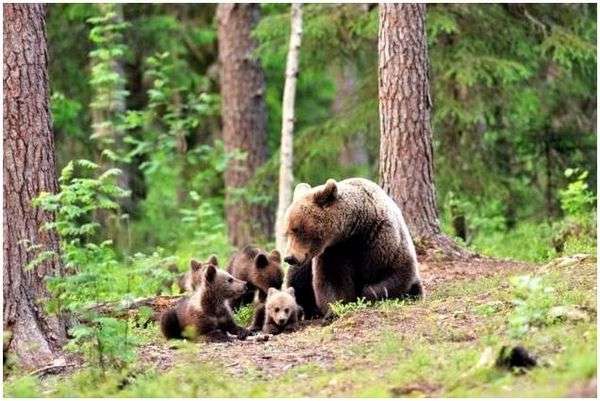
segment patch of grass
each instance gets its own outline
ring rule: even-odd
[[[252,321],[254,314],[254,306],[251,304],[245,305],[237,309],[234,314],[234,318],[237,324],[246,327],[250,325]]]

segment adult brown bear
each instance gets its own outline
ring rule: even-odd
[[[330,178],[326,184],[312,188],[307,184],[299,184],[294,191],[293,201],[286,213],[285,229],[288,240],[285,261],[292,265],[301,265],[312,259],[312,283],[317,305],[323,314],[329,313],[329,304],[338,301],[355,301],[359,296],[371,300],[391,298],[422,297],[423,293],[414,246],[400,209],[396,204],[377,184],[363,178],[352,178],[338,182]]]

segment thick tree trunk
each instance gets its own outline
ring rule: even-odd
[[[47,261],[32,269],[26,269],[26,265],[34,259],[39,250],[31,250],[31,245],[58,252],[60,243],[56,234],[42,229],[43,224],[53,219],[52,214],[33,208],[30,201],[41,192],[55,192],[57,188],[54,153],[54,145],[48,101],[47,50],[44,19],[46,7],[35,4],[4,4],[4,120],[4,224],[3,228],[4,242],[3,274],[4,330],[12,332],[8,350],[16,354],[24,366],[33,367],[48,363],[56,356],[65,337],[65,323],[56,316],[48,316],[43,309],[43,301],[48,295],[44,282],[44,277],[61,273],[60,261],[56,258]]]
[[[292,200],[293,170],[293,133],[295,117],[295,98],[297,78],[299,71],[299,53],[301,44],[302,32],[302,4],[296,3],[291,5],[291,29],[285,77],[285,83],[283,97],[281,141],[280,153],[279,190],[278,205],[275,230],[276,236],[276,247],[282,254],[285,250],[285,244],[284,221],[285,213]]]
[[[458,257],[463,255],[462,250],[441,233],[438,216],[433,178],[433,162],[432,131],[430,123],[431,101],[429,90],[427,46],[425,28],[425,4],[380,4],[379,38],[379,84],[380,130],[381,135],[380,150],[380,179],[382,187],[400,206],[418,250],[436,249],[444,251],[447,256]]]
[[[252,204],[239,195],[239,190],[248,184],[257,170],[266,160],[266,131],[265,80],[263,71],[259,62],[253,54],[256,48],[256,43],[251,37],[251,31],[259,19],[259,4],[219,4],[216,15],[218,26],[220,77],[224,145],[227,154],[232,155],[237,151],[245,153],[245,160],[233,159],[228,165],[225,173],[226,197],[226,216],[230,241],[236,246],[241,246],[250,242],[266,238],[272,231],[272,220],[268,208],[262,205]]]

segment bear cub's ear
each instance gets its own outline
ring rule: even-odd
[[[294,287],[289,287],[284,290],[290,295],[294,297],[295,297],[295,291]]]
[[[310,191],[311,187],[309,184],[305,183],[300,183],[295,187],[292,201],[295,201],[303,196]]]
[[[202,264],[199,262],[193,259],[192,259],[190,263],[191,270],[194,272],[198,271],[202,268]]]
[[[217,266],[218,266],[218,263],[217,256],[213,254],[213,255],[210,256],[208,261],[207,263]]]
[[[317,205],[322,207],[330,204],[334,202],[337,197],[338,191],[337,185],[336,181],[332,179],[328,179],[323,189],[314,194],[314,200]]]
[[[267,257],[264,253],[260,253],[254,258],[254,263],[257,269],[261,269],[265,268],[269,265],[269,261]]]
[[[210,283],[212,283],[215,279],[217,273],[216,268],[214,265],[208,265],[204,273],[206,281]]]
[[[281,255],[279,251],[275,249],[271,251],[270,255],[269,255],[271,259],[279,263],[281,263]]]
[[[276,288],[272,287],[271,287],[268,289],[267,296],[271,296],[277,293],[278,292],[279,292]]]

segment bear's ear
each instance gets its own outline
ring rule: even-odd
[[[328,179],[323,189],[314,194],[314,200],[317,205],[322,207],[331,204],[336,199],[338,192],[337,184],[335,180],[331,179]]]
[[[300,183],[295,187],[292,201],[295,201],[306,194],[309,190],[310,192],[311,187],[309,184],[305,183]]]
[[[264,253],[260,252],[256,257],[255,256],[254,263],[257,269],[262,269],[268,266],[269,262],[268,258],[267,257]]]
[[[275,262],[281,263],[281,255],[279,251],[275,249],[271,251],[270,255],[269,255],[271,259],[277,261]]]
[[[295,297],[295,291],[294,287],[287,287],[285,291],[292,296]]]
[[[254,258],[258,252],[258,249],[252,245],[246,245],[242,250],[243,253],[250,258]]]
[[[268,289],[267,296],[271,296],[278,292],[277,288],[271,287]]]
[[[190,263],[191,270],[194,272],[198,271],[202,268],[202,264],[199,262],[193,259],[192,259]]]
[[[209,283],[212,283],[215,279],[217,273],[216,268],[214,265],[208,265],[204,273],[206,281]]]
[[[217,266],[218,266],[218,261],[217,256],[213,254],[213,255],[210,256],[207,263],[210,264]]]

